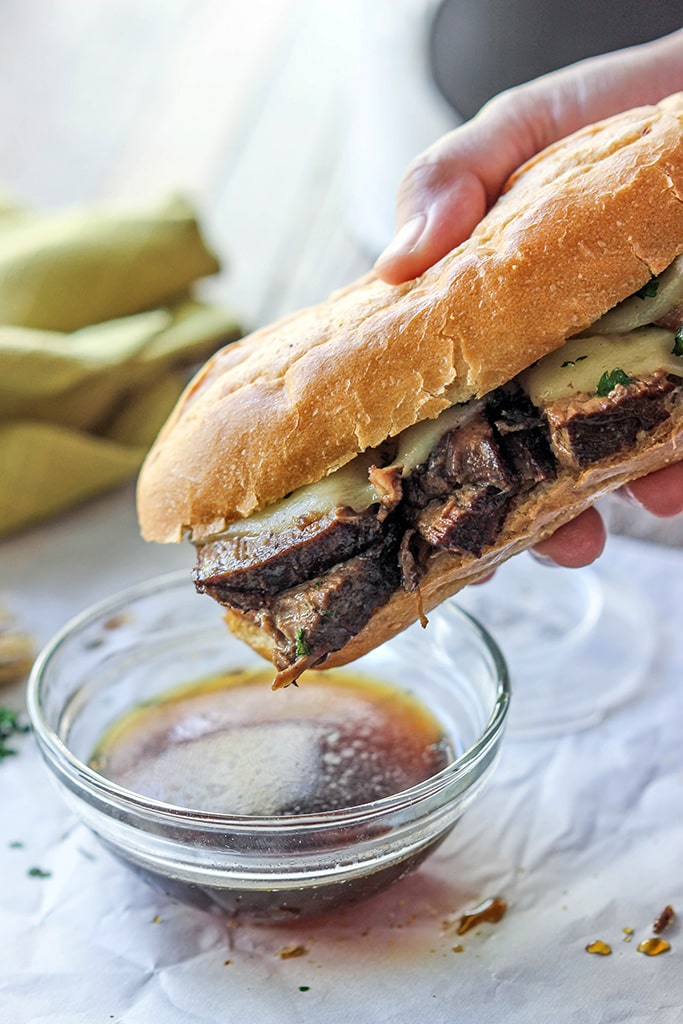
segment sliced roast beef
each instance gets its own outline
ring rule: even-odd
[[[445,467],[446,476],[451,484],[459,487],[469,485],[488,486],[507,493],[514,489],[515,479],[514,471],[504,457],[494,430],[486,417],[482,414],[481,418],[469,425],[467,430],[453,430],[447,435],[446,442]]]
[[[486,546],[494,542],[500,531],[511,498],[542,480],[555,478],[555,462],[549,441],[547,423],[520,387],[511,384],[492,393],[465,425],[447,432],[424,464],[414,472],[404,486],[405,501],[403,511],[406,519],[432,547],[467,552],[479,556]]]
[[[259,613],[259,623],[264,624],[277,641],[277,667],[283,669],[302,658],[311,665],[342,647],[362,629],[376,608],[386,603],[401,583],[398,555],[401,531],[396,522],[391,522],[386,528],[382,539],[351,559],[336,566],[323,575],[300,586],[284,592]]]
[[[483,402],[463,425],[449,431],[441,438],[424,463],[416,468],[404,482],[403,489],[406,508],[423,509],[433,500],[450,496],[455,488],[470,484],[489,486],[508,491],[514,487],[514,472],[503,456],[494,430],[486,414],[486,406]]]
[[[649,431],[670,416],[669,396],[675,386],[663,371],[647,377],[634,380],[627,385],[618,384],[605,396],[578,395],[551,403],[546,409],[554,446],[561,462],[584,468],[618,453],[633,445],[641,431]]]
[[[228,592],[243,592],[239,607],[252,606],[247,595],[273,595],[320,574],[333,565],[347,560],[378,540],[382,533],[381,523],[370,513],[355,513],[349,509],[339,507],[321,517],[278,534],[248,535],[222,538],[198,546],[194,577],[197,588],[221,600],[228,599]]]

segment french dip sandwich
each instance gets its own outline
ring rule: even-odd
[[[275,687],[292,683],[307,667],[343,664],[377,646],[466,585],[485,576],[500,562],[543,539],[609,491],[683,456],[683,93],[590,126],[546,150],[517,171],[472,236],[417,280],[394,287],[370,277],[217,353],[192,380],[154,445],[138,478],[138,508],[142,534],[148,541],[177,542],[187,536],[197,546],[195,584],[223,605],[229,629],[275,663]]]

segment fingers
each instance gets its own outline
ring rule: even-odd
[[[531,552],[537,557],[567,567],[580,567],[591,563],[601,554],[606,540],[606,530],[601,517],[595,508],[591,508],[558,530],[550,537],[536,546]],[[679,462],[631,483],[618,492],[628,500],[636,503],[652,514],[661,517],[669,517],[683,513],[683,462]]]
[[[417,277],[467,238],[495,199],[508,175],[518,164],[518,139],[511,131],[508,136],[509,144],[494,148],[488,124],[498,117],[495,109],[447,135],[415,160],[408,168],[400,185],[397,203],[397,234],[375,264],[376,274],[392,285]]]
[[[602,552],[606,541],[606,531],[602,518],[595,508],[590,508],[573,520],[561,527],[551,536],[537,545],[531,552],[543,560],[567,567],[574,568],[585,566],[596,560]]]
[[[586,60],[505,92],[488,103],[476,117],[442,138],[412,163],[402,181],[397,204],[397,235],[375,264],[376,275],[391,284],[399,284],[421,274],[467,237],[497,197],[510,174],[543,147],[589,123],[632,106],[654,102],[683,87],[683,30],[660,40]]]
[[[670,517],[683,512],[683,461],[657,471],[648,476],[632,482],[620,490],[621,495],[627,499],[633,501],[657,517]]]
[[[390,284],[398,284],[416,277],[438,261],[467,237],[485,214],[487,207],[485,188],[477,174],[465,168],[458,172],[449,180],[450,169],[448,161],[436,162],[429,160],[412,164],[403,180],[399,194],[397,220],[401,226],[393,240],[375,264],[375,272]]]

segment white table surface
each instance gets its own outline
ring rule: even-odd
[[[18,739],[19,755],[0,764],[0,1020],[5,1024],[131,1022],[380,1022],[596,1022],[679,1022],[683,1011],[683,938],[676,923],[666,932],[672,951],[655,959],[638,954],[636,944],[651,933],[652,920],[668,902],[683,913],[683,640],[680,626],[683,552],[620,539],[611,542],[601,566],[637,583],[656,606],[657,654],[638,695],[598,726],[570,735],[534,740],[506,739],[503,756],[488,789],[444,844],[418,872],[371,902],[321,922],[273,927],[238,924],[185,907],[155,893],[109,856],[61,803],[29,735]],[[130,487],[0,545],[0,593],[39,643],[92,601],[143,578],[191,563],[190,548],[147,546],[138,538]],[[492,894],[504,897],[510,906],[504,920],[458,937],[454,932],[461,913]],[[588,956],[584,947],[596,937],[612,944],[612,956]],[[1,702],[22,706],[21,686],[0,692]],[[292,945],[305,947],[303,955],[285,960],[277,954]],[[48,878],[29,877],[32,866],[51,872]],[[631,943],[625,942],[624,927],[635,929]],[[624,646],[640,643],[637,636],[625,636]]]

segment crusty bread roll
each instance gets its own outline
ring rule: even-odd
[[[492,390],[581,330],[665,268],[683,248],[683,94],[676,94],[657,106],[637,109],[584,129],[541,154],[516,173],[504,194],[469,239],[416,280],[394,288],[370,276],[326,301],[258,331],[215,355],[191,382],[146,460],[139,480],[138,507],[142,535],[150,541],[177,542],[188,532],[198,540],[338,468],[363,450],[452,404]]]
[[[455,404],[488,394],[595,322],[669,266],[683,250],[683,92],[652,106],[629,111],[584,129],[541,153],[513,175],[504,193],[468,239],[418,279],[394,288],[370,275],[315,306],[261,330],[215,354],[189,385],[149,454],[138,480],[138,512],[144,538],[175,543],[186,535],[200,543],[303,486],[318,481],[368,449]],[[546,536],[612,488],[683,456],[683,411],[678,400],[669,419],[640,441],[636,449],[579,472],[561,466],[556,481],[536,488],[510,511],[497,541],[479,557],[435,551],[418,589],[424,611],[488,572],[495,564]],[[375,613],[357,637],[327,659],[326,664],[349,661],[414,621],[420,615],[416,593],[398,592]],[[225,614],[230,628],[267,656],[272,654],[272,639],[250,616],[232,608]]]

